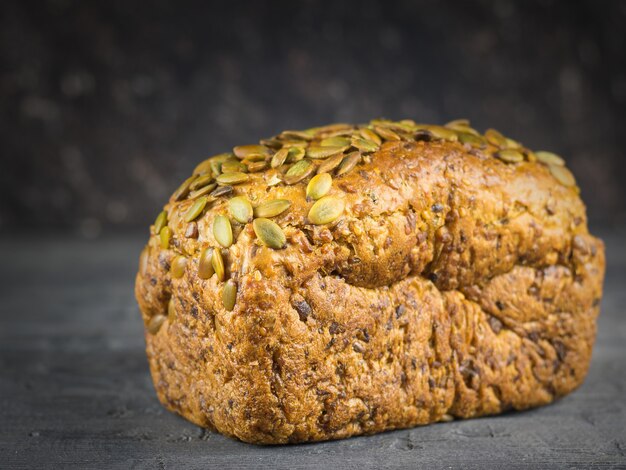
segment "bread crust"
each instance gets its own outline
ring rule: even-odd
[[[306,180],[294,185],[267,186],[268,172],[255,174],[235,189],[255,205],[267,199],[284,198],[293,202],[289,210],[275,218],[287,236],[287,248],[275,250],[260,244],[250,224],[234,225],[235,244],[224,251],[227,272],[239,285],[234,310],[223,309],[221,284],[215,276],[201,280],[197,274],[199,252],[206,246],[217,246],[211,228],[215,215],[228,214],[227,199],[218,200],[196,221],[198,238],[188,238],[185,215],[193,201],[171,201],[166,207],[173,243],[163,250],[156,235],[151,237],[134,287],[144,322],[167,311],[170,298],[175,311],[154,335],[146,332],[147,355],[157,395],[165,407],[195,423],[251,443],[273,444],[334,439],[460,418],[469,418],[544,405],[580,386],[589,366],[601,296],[605,262],[603,242],[587,233],[585,209],[575,187],[560,185],[545,166],[530,162],[508,164],[458,142],[439,141],[385,142],[369,161],[334,179],[330,194],[345,200],[345,213],[331,224],[315,226],[306,219],[312,203],[305,198]],[[168,270],[174,256],[183,254],[189,259],[183,277],[174,279]]]

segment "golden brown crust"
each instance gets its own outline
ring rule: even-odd
[[[274,218],[286,234],[287,248],[277,251],[259,243],[251,224],[233,224],[235,243],[223,251],[227,274],[239,285],[234,310],[226,311],[222,303],[222,284],[215,276],[203,280],[197,276],[199,251],[206,246],[218,247],[211,228],[215,215],[228,215],[227,199],[216,200],[197,220],[197,238],[185,236],[190,229],[184,218],[193,200],[172,201],[166,206],[172,244],[164,250],[157,235],[151,236],[136,283],[136,294],[146,325],[157,315],[165,315],[171,298],[174,312],[155,334],[146,333],[147,351],[157,394],[165,406],[196,423],[252,443],[280,443],[333,439],[456,418],[466,418],[545,404],[577,387],[583,381],[590,360],[604,272],[604,244],[587,233],[585,210],[575,187],[560,185],[546,166],[527,161],[509,164],[459,142],[438,141],[385,142],[372,158],[333,180],[331,194],[345,201],[344,214],[328,225],[310,225],[307,215],[312,203],[305,198],[306,179],[294,185],[266,185],[273,172],[251,173],[248,181],[235,187],[235,194],[246,196],[254,206],[271,198],[285,198],[293,202],[289,210]],[[173,258],[181,254],[189,258],[182,278],[174,278],[168,270]]]

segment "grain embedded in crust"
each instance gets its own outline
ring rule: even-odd
[[[217,202],[198,221],[198,239],[185,238],[184,216],[192,201],[173,202],[168,208],[174,243],[170,250],[161,250],[156,236],[151,237],[146,272],[137,278],[136,293],[144,318],[165,312],[171,296],[177,310],[176,320],[165,324],[156,335],[146,335],[148,357],[159,399],[169,408],[195,422],[249,442],[276,443],[331,439],[438,421],[447,416],[470,417],[545,404],[579,386],[585,375],[591,354],[604,270],[603,243],[587,233],[584,207],[574,189],[557,184],[545,166],[527,162],[510,165],[450,142],[385,143],[369,162],[335,179],[330,194],[345,199],[346,211],[335,223],[325,226],[308,225],[306,218],[311,204],[304,199],[307,180],[295,185],[266,188],[264,173],[250,175],[250,181],[236,187],[236,194],[246,196],[254,205],[278,197],[293,201],[289,210],[275,218],[287,235],[287,249],[276,251],[258,244],[251,226],[235,227],[235,243],[226,251],[227,269],[239,285],[235,310],[226,313],[221,303],[222,284],[214,277],[201,281],[196,273],[201,246],[217,246],[211,230],[214,216],[227,213],[227,200]],[[169,264],[177,252],[191,257],[184,277],[174,280],[168,273]]]

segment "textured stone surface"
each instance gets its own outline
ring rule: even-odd
[[[598,328],[598,336],[588,377],[580,389],[553,404],[535,410],[489,418],[452,422],[333,442],[285,447],[256,447],[203,430],[164,410],[154,394],[145,357],[141,323],[132,291],[138,253],[147,235],[91,241],[54,237],[0,239],[0,298],[0,457],[3,467],[10,468],[311,468],[503,468],[626,468],[626,402],[623,394],[626,387],[626,324],[624,283],[626,279],[626,257],[621,238],[595,230],[607,242],[607,277]]]

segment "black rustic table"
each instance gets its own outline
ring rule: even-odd
[[[145,235],[87,241],[57,236],[39,237],[5,237],[0,240],[0,468],[291,468],[519,468],[626,468],[626,251],[618,235],[606,235],[609,262],[597,342],[588,379],[579,390],[551,405],[535,410],[488,418],[447,423],[333,442],[277,447],[261,447],[242,443],[201,429],[164,410],[155,397],[144,353],[142,327],[133,294],[133,281],[138,257]]]

